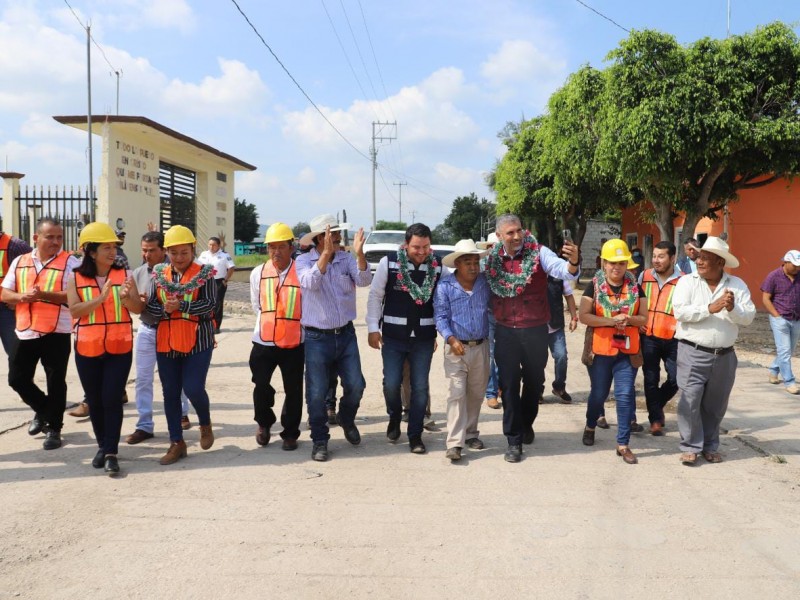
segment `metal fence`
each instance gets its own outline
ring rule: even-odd
[[[65,186],[52,188],[48,186],[26,186],[20,188],[19,195],[15,200],[19,207],[19,221],[18,225],[19,237],[32,245],[33,236],[38,220],[45,217],[54,218],[61,222],[64,232],[64,249],[68,251],[78,250],[78,238],[80,230],[84,225],[92,221],[92,217],[96,212],[96,195],[93,201],[89,196],[88,187]]]

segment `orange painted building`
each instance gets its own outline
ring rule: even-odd
[[[728,241],[731,251],[740,260],[740,266],[729,271],[746,282],[757,307],[762,310],[760,286],[767,274],[782,264],[782,258],[789,249],[800,249],[800,182],[793,183],[782,179],[760,188],[740,191],[738,201],[730,204],[728,212]],[[642,222],[638,216],[642,205],[638,205],[622,212],[622,236],[631,248],[639,247],[643,252],[649,268],[653,245],[661,241],[657,226]],[[693,236],[702,243],[707,236],[720,236],[724,229],[724,220],[721,216],[718,220],[703,219],[698,223]],[[676,241],[681,236],[683,217],[679,216],[674,221]]]

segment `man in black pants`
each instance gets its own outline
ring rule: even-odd
[[[61,433],[67,393],[66,374],[71,348],[71,334],[72,320],[66,304],[66,286],[72,271],[80,262],[63,250],[63,228],[56,219],[44,218],[39,221],[34,238],[34,251],[17,257],[10,265],[9,271],[3,279],[0,300],[15,308],[16,334],[20,341],[12,361],[9,377],[9,384],[36,413],[27,432],[33,436],[45,430],[46,436],[43,445],[45,451],[61,447]],[[40,361],[44,369],[47,385],[46,395],[34,382],[35,369]]]

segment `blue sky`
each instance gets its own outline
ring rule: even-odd
[[[509,121],[541,114],[551,93],[584,62],[602,68],[605,55],[627,34],[574,0],[402,0],[310,0],[306,1],[238,0],[240,6],[302,87],[336,127],[363,155],[368,155],[373,121],[397,121],[397,140],[378,146],[377,217],[393,220],[398,217],[398,185],[402,180],[403,221],[418,220],[435,227],[445,218],[455,197],[472,193],[492,199],[483,179],[504,150],[495,134]],[[236,176],[236,195],[257,205],[261,223],[307,221],[317,214],[347,210],[349,222],[370,227],[372,214],[371,163],[338,136],[301,94],[253,32],[230,0],[69,0],[80,21],[91,21],[93,36],[113,68],[121,70],[120,115],[143,115],[257,166],[257,171]],[[86,114],[85,33],[64,1],[1,0],[0,11],[0,166],[26,174],[22,185],[86,184],[88,172],[85,134],[52,121],[52,115]],[[727,0],[585,0],[625,28],[654,28],[674,34],[683,44],[704,36],[725,37]],[[794,0],[731,0],[731,34],[742,33],[776,19],[798,25],[800,2]],[[116,81],[100,50],[92,45],[93,114],[115,113]],[[94,176],[100,173],[99,138],[95,138]]]

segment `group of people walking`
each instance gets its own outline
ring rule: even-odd
[[[631,465],[638,461],[630,446],[631,431],[642,430],[636,421],[634,381],[642,366],[651,435],[661,436],[665,428],[664,407],[679,390],[678,425],[682,463],[692,465],[701,454],[709,463],[720,462],[719,428],[735,378],[737,329],[752,322],[756,312],[744,281],[725,272],[739,263],[723,240],[710,236],[701,247],[693,239],[685,273],[676,266],[676,247],[661,241],[653,251],[652,266],[634,278],[632,254],[623,240],[608,240],[601,249],[601,267],[585,287],[577,312],[568,282],[580,276],[580,249],[566,238],[558,254],[539,243],[514,214],[497,217],[494,245],[463,240],[440,262],[431,251],[431,230],[419,222],[407,228],[404,245],[381,260],[373,276],[364,255],[364,231],[355,233],[351,253],[341,246],[342,225],[330,214],[311,219],[311,231],[298,241],[310,251],[296,255],[294,232],[284,223],[271,224],[265,236],[269,260],[250,273],[250,296],[255,318],[250,355],[257,445],[268,446],[276,420],[273,372],[280,369],[285,397],[280,415],[282,450],[297,450],[305,397],[314,461],[328,461],[330,380],[339,377],[344,391],[333,419],[350,445],[362,442],[355,420],[366,385],[355,331],[357,287],[370,287],[366,315],[369,347],[381,353],[388,442],[397,443],[402,435],[401,387],[406,369],[409,375],[408,446],[411,453],[424,454],[423,423],[430,402],[429,375],[439,336],[444,343],[444,373],[448,381],[446,457],[457,462],[465,450],[482,450],[478,419],[484,399],[502,407],[506,462],[520,462],[524,446],[533,444],[549,349],[558,360],[553,392],[567,403],[563,297],[568,299],[571,332],[579,320],[587,327],[582,362],[587,366],[591,383],[582,442],[594,446],[597,428],[607,428],[603,409],[613,383],[617,414],[616,454]],[[65,376],[74,332],[75,360],[98,446],[92,465],[113,475],[119,472],[118,453],[122,422],[122,400],[134,355],[133,314],[141,314],[136,340],[136,401],[140,421],[126,441],[132,445],[153,437],[153,369],[158,366],[171,445],[159,461],[166,466],[185,458],[186,399],[194,406],[200,424],[200,447],[208,450],[214,443],[206,379],[221,318],[218,297],[230,274],[195,260],[197,240],[189,229],[176,225],[164,233],[150,231],[142,237],[143,264],[131,273],[117,258],[118,236],[106,223],[89,224],[80,232],[81,260],[63,250],[63,229],[55,219],[40,220],[32,249],[2,233],[2,340],[9,357],[9,384],[34,411],[28,433],[45,433],[44,449],[59,448],[66,400]],[[763,288],[765,305],[791,324],[785,346],[795,343],[800,307],[795,280],[800,254],[791,250],[779,275],[771,274]],[[770,380],[784,381],[791,394],[796,385],[783,351],[770,369]],[[37,363],[46,371],[47,393],[32,381]],[[220,260],[217,240],[209,250]],[[11,315],[16,336],[7,335]],[[793,293],[795,305],[783,299]],[[494,377],[498,390],[490,397]]]

